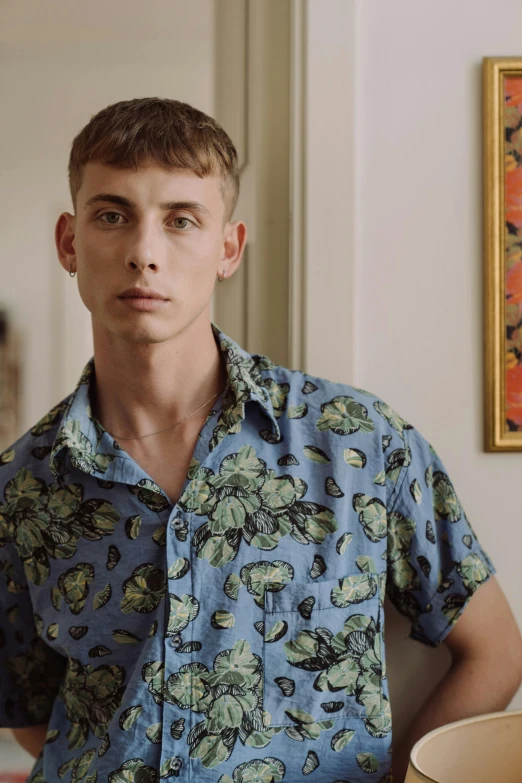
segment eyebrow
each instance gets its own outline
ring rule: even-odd
[[[99,193],[89,198],[85,205],[85,209],[94,203],[103,202],[108,202],[131,208],[136,208],[137,204],[129,199],[120,195],[107,193]],[[206,215],[212,218],[211,214],[203,204],[192,201],[168,201],[159,204],[160,209],[168,211],[180,209],[192,210]]]

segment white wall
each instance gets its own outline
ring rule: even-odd
[[[426,0],[356,0],[356,247],[355,256],[356,278],[356,384],[381,396],[430,440],[445,462],[476,533],[497,567],[499,580],[522,627],[522,520],[521,499],[522,453],[488,454],[483,452],[482,196],[481,61],[484,56],[521,56],[522,5],[519,0],[440,0],[431,3]],[[395,642],[389,680],[402,723],[447,665],[447,654],[422,650],[421,645],[404,639],[408,626],[400,620],[391,627],[389,640]],[[522,708],[522,690],[513,701],[512,708]],[[413,687],[406,687],[411,676]]]
[[[92,353],[90,318],[77,293],[77,285],[59,265],[54,244],[54,226],[61,211],[73,212],[67,182],[67,165],[72,139],[94,114],[112,102],[147,96],[172,98],[187,102],[212,115],[214,106],[214,0],[156,0],[149,12],[140,2],[91,0],[87,3],[65,3],[61,0],[38,3],[33,0],[4,0],[0,9],[0,103],[2,107],[0,162],[2,181],[0,192],[0,304],[8,305],[24,333],[26,353],[23,383],[22,432],[37,421],[48,409],[73,389],[83,366]]]

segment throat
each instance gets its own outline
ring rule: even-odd
[[[141,440],[130,440],[122,443],[124,450],[161,489],[173,505],[177,503],[181,495],[200,432],[207,418],[207,414],[187,426],[181,427]]]

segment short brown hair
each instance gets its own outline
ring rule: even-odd
[[[176,100],[151,97],[117,102],[99,111],[77,135],[73,141],[69,161],[69,185],[75,213],[77,193],[82,184],[84,166],[90,162],[125,168],[136,168],[140,165],[155,163],[166,168],[179,168],[190,169],[200,177],[217,176],[221,179],[220,188],[225,206],[223,226],[230,221],[237,204],[240,183],[236,148],[226,132],[214,119],[188,104]]]

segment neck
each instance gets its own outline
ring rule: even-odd
[[[216,343],[210,322],[200,324],[196,321],[174,337],[157,344],[131,344],[100,332],[93,324],[95,379],[92,400],[93,413],[107,431],[114,435],[134,437],[156,432],[187,417],[202,405],[200,410],[187,420],[186,425],[190,427],[205,419],[227,382],[226,366]],[[183,423],[173,431],[183,430]]]

